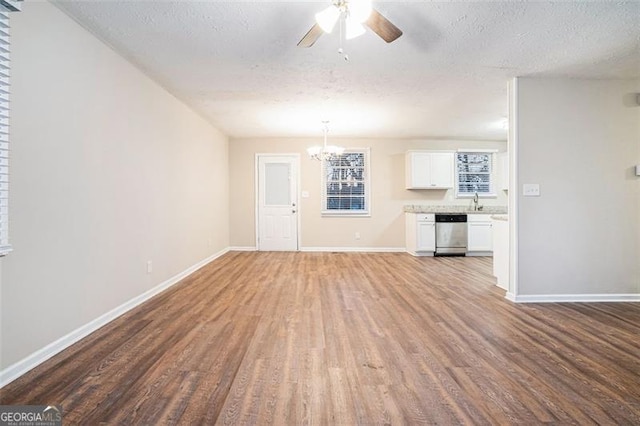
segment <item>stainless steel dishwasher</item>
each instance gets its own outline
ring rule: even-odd
[[[465,256],[467,249],[467,237],[468,233],[467,224],[467,214],[435,214],[436,248],[435,256]]]

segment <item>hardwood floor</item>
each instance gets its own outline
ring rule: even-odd
[[[415,258],[406,254],[270,253],[230,252],[138,308],[117,319],[1,390],[1,404],[62,404],[65,424],[328,424],[332,425],[415,424],[640,424],[640,304],[625,303],[516,305],[506,301],[491,275],[491,258]]]

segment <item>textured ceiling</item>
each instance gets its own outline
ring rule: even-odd
[[[306,50],[295,45],[314,22],[313,15],[331,2],[291,1],[141,1],[83,0],[55,2],[60,8],[232,138],[320,136],[322,120],[330,120],[331,134],[350,137],[447,138],[506,140],[506,131],[500,123],[507,115],[507,81],[514,76],[566,76],[584,78],[640,78],[640,2],[583,1],[553,2],[424,2],[374,2],[374,7],[405,32],[402,37],[388,45],[371,31],[343,45],[351,60],[346,63],[337,52],[341,41],[337,33],[323,35],[314,46]]]

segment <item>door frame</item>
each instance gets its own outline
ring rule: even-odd
[[[256,251],[260,251],[259,234],[260,230],[259,225],[259,205],[260,201],[259,186],[259,176],[260,172],[259,167],[259,161],[261,157],[289,157],[295,162],[296,168],[296,186],[297,190],[296,194],[296,207],[297,215],[296,219],[297,245],[296,251],[301,251],[301,210],[300,195],[301,191],[300,186],[301,181],[300,177],[301,173],[300,166],[300,153],[256,153],[254,163],[254,216],[255,222],[254,226],[255,232],[255,247]]]

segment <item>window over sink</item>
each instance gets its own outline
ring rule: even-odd
[[[495,153],[492,151],[460,151],[456,153],[456,197],[461,198],[473,197],[477,193],[479,197],[496,197],[493,166]]]

